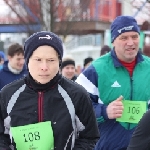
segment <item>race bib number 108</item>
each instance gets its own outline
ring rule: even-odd
[[[17,150],[53,150],[54,148],[54,142],[53,131],[51,126],[51,122],[49,121],[45,122],[44,122],[33,124],[23,126],[15,127],[11,127],[10,131],[11,129],[12,136],[16,144],[16,146]]]

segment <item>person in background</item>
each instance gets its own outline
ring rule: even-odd
[[[25,62],[24,59],[24,52],[23,48],[20,44],[16,43],[15,43],[11,45],[10,46],[8,49],[8,61],[5,61],[3,65],[3,67],[0,71],[0,89],[1,89],[6,85],[10,83],[15,80],[19,79],[25,76],[27,73],[28,72],[24,63]]]
[[[111,49],[108,45],[104,45],[101,49],[100,54],[100,56],[102,56],[111,51]]]
[[[3,64],[4,62],[2,57],[0,55],[0,71],[3,67]]]
[[[71,58],[64,58],[62,61],[61,68],[60,66],[60,71],[62,75],[63,76],[67,78],[68,79],[75,81],[77,77],[76,75],[75,68],[75,61]]]
[[[90,65],[93,60],[93,58],[92,57],[88,57],[84,59],[83,68],[82,72]]]
[[[86,90],[82,86],[71,81],[63,77],[59,72],[59,68],[61,65],[63,54],[63,47],[62,40],[55,34],[51,32],[43,31],[32,34],[24,43],[25,61],[29,71],[28,75],[24,78],[13,82],[3,88],[0,93],[0,150],[11,150],[10,145],[15,150],[27,150],[31,149],[46,150],[93,150],[96,143],[99,138],[99,134],[95,116],[89,96]]]
[[[146,56],[150,57],[150,45],[145,45],[143,48],[143,54]]]
[[[0,71],[3,67],[4,61],[6,61],[5,55],[3,51],[0,51]]]
[[[140,34],[140,30],[135,19],[131,16],[119,16],[111,23],[111,40],[113,48],[110,52],[92,62],[92,64],[82,73],[78,77],[76,81],[77,83],[82,85],[89,93],[92,101],[96,116],[99,128],[100,134],[100,138],[96,145],[95,150],[126,150],[132,135],[138,123],[142,116],[146,112],[149,103],[150,95],[150,58],[141,54],[139,50]],[[144,150],[143,148],[138,150]]]
[[[6,57],[4,52],[2,51],[0,51],[0,55],[3,59],[3,61],[6,61]]]
[[[148,110],[143,116],[134,132],[131,139],[128,147],[127,150],[150,150],[150,128],[149,130],[150,126],[149,127],[150,123],[150,110]]]

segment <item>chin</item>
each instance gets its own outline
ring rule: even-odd
[[[50,81],[39,81],[40,84],[45,84],[49,82]]]
[[[137,54],[133,54],[131,55],[126,55],[126,58],[129,60],[134,60],[135,59]]]
[[[73,78],[66,76],[66,78],[71,80]]]
[[[17,68],[18,71],[22,71],[23,68]]]
[[[53,79],[46,79],[44,80],[39,80],[39,83],[44,84],[45,84],[51,81]]]
[[[128,61],[126,62],[131,62],[135,60],[135,57],[130,57],[129,59],[129,56],[126,60]]]

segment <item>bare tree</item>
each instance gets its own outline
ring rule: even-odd
[[[86,2],[82,0],[40,0],[41,8],[41,16],[43,25],[43,29],[49,30],[58,34],[59,34],[63,35],[64,39],[63,37],[64,41],[66,37],[69,34],[72,29],[72,22],[80,21],[84,20],[88,20],[88,7],[90,3],[90,0],[86,0]]]
[[[4,0],[5,2],[11,9],[16,14],[20,21],[19,23],[26,25],[27,30],[29,34],[32,34],[32,30],[29,25],[32,24],[40,24],[42,28],[40,29],[54,32],[57,34],[61,34],[65,38],[63,38],[65,41],[66,36],[72,32],[69,32],[73,30],[73,24],[71,23],[78,21],[88,20],[88,7],[91,1],[91,0],[43,0],[36,0],[32,1],[21,0],[22,4],[20,4],[20,0]],[[35,12],[40,12],[39,15],[32,13],[32,12],[33,7],[31,9],[31,5],[32,6],[39,11]],[[40,8],[34,6],[36,4],[34,3],[39,4]]]
[[[31,35],[34,31],[32,25],[37,24],[41,25],[40,20],[40,16],[37,16],[30,11],[32,11],[30,7],[31,6],[35,6],[35,0],[33,5],[33,0],[31,4],[31,0],[30,2],[29,0],[30,3],[26,3],[26,1],[24,0],[25,1],[16,0],[10,1],[12,0],[3,0],[10,8],[13,13],[14,11],[14,15],[15,13],[18,21],[19,22],[11,22],[11,24],[18,24],[18,29],[19,28],[20,28],[20,32],[24,32],[24,29],[20,27],[19,25],[24,25],[24,28],[25,28],[27,33],[29,34],[27,35]],[[37,5],[39,0],[36,0],[37,3]]]

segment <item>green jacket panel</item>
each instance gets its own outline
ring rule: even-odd
[[[99,96],[102,102],[106,105],[107,105],[118,98],[121,94],[124,98],[124,100],[141,101],[146,101],[150,100],[150,58],[143,56],[144,60],[144,61],[137,63],[134,69],[132,77],[131,78],[126,68],[123,66],[116,67],[114,63],[110,52],[107,54],[94,61],[92,64],[95,68],[96,71],[98,75],[98,84]],[[128,128],[129,123],[120,123],[126,128]],[[131,124],[130,128],[132,128],[136,126],[136,124]]]

